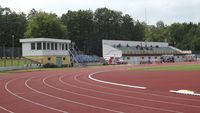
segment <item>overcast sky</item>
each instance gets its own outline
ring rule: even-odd
[[[98,8],[106,7],[110,9],[121,11],[124,13],[122,14],[128,14],[132,16],[134,20],[145,21],[145,8],[146,10],[147,23],[150,24],[154,24],[158,21],[160,20],[164,21],[165,24],[170,24],[176,22],[192,22],[196,23],[200,22],[200,0],[0,0],[0,5],[3,7],[8,7],[17,12],[24,12],[27,14],[33,7],[37,10],[42,10],[47,12],[51,12],[55,13],[60,16],[64,13],[65,13],[69,10],[90,9],[94,11]]]

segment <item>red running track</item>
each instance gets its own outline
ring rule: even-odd
[[[108,66],[104,67],[82,68],[64,69],[66,70],[39,71],[13,74],[0,77],[0,87],[1,91],[0,96],[0,113],[200,113],[200,97],[194,96],[174,94],[167,91],[172,88],[176,89],[181,88],[189,88],[198,91],[199,81],[198,83],[200,72],[198,71],[180,73],[182,72],[159,72],[131,71],[125,70],[131,66]],[[89,74],[100,71],[111,71],[93,75],[94,78],[106,81],[124,84],[143,86],[147,87],[147,89],[139,89],[103,83],[89,79]],[[137,68],[141,66],[133,66]]]

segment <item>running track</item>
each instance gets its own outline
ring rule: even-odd
[[[167,77],[167,72],[164,73],[152,72],[154,74],[148,74],[148,72],[140,71],[123,71],[131,66],[107,66],[105,67],[77,68],[67,69],[62,70],[40,71],[21,73],[15,73],[5,76],[0,76],[0,87],[1,91],[0,96],[0,113],[200,113],[200,96],[195,96],[175,94],[168,92],[169,89],[174,86],[175,89],[182,88],[189,88],[198,91],[200,85],[198,81],[200,78],[196,75],[200,75],[199,71],[193,72],[185,72],[184,78],[180,76],[181,72],[169,72],[171,76]],[[147,88],[145,89],[139,88],[131,86],[141,86]],[[134,66],[134,68],[144,67],[142,66]],[[159,78],[160,83],[154,79]],[[193,77],[187,77],[189,73]],[[173,81],[177,81],[177,83],[173,85]],[[171,66],[175,64],[167,64]],[[160,75],[165,79],[161,79]],[[162,85],[169,83],[169,85]],[[180,84],[184,82],[187,84]],[[190,83],[193,85],[186,85]],[[93,77],[96,80],[92,80]]]

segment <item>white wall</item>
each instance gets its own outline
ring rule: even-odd
[[[160,56],[123,56],[123,60],[127,62],[129,63],[127,64],[140,64],[141,61],[146,62],[151,61],[149,62],[155,63],[156,61],[160,61]],[[129,57],[129,59],[126,58]],[[144,57],[144,59],[141,58]],[[151,59],[148,58],[151,57]],[[154,58],[157,57],[156,59]]]
[[[103,46],[103,56],[104,58],[117,57],[122,57],[122,51],[115,48],[111,46],[104,44],[103,44],[102,48]]]
[[[36,50],[38,49],[34,50],[31,50],[31,43],[27,42],[23,42],[22,45],[22,56],[41,56],[56,55],[69,55],[69,54],[68,50]],[[37,46],[36,47],[37,49]]]

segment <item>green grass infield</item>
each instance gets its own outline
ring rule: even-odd
[[[148,66],[150,67],[138,68],[130,68],[130,70],[140,70],[155,71],[163,71],[161,70],[166,71],[189,71],[196,70],[200,70],[200,64],[193,64],[191,65],[185,65],[171,66],[161,66],[157,67],[159,66],[152,67]]]

